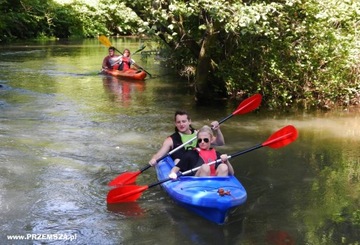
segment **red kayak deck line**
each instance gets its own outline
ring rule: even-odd
[[[131,69],[125,71],[105,69],[101,70],[101,73],[104,74],[113,76],[126,79],[139,80],[144,80],[146,76],[147,75],[145,71],[131,68]]]

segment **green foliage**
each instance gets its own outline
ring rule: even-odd
[[[22,38],[20,39],[28,38],[43,34],[48,32],[48,28],[46,20],[45,10],[48,6],[46,0],[39,0],[35,1],[25,0],[24,1],[16,0],[11,1],[7,0],[4,0],[0,2],[1,19],[0,32],[1,41],[12,38]]]
[[[116,1],[110,2],[106,0],[101,0],[98,5],[98,9],[95,18],[104,22],[109,33],[119,35],[132,35],[142,33],[141,29],[142,23],[135,13],[122,2]]]
[[[104,0],[100,1],[96,7],[89,5],[82,1],[75,1],[70,4],[59,4],[51,0],[14,0],[10,2],[9,0],[2,0],[0,3],[0,10],[2,14],[0,17],[0,35],[2,38],[0,42],[9,41],[15,39],[24,39],[44,37],[51,37],[62,38],[77,37],[81,38],[88,37],[94,37],[100,34],[109,34],[128,35],[138,33],[141,25],[140,20],[133,11],[123,4],[118,2],[110,3]]]
[[[246,1],[208,0],[189,1],[185,0],[126,0],[109,2],[105,0],[99,0],[96,6],[86,4],[86,0],[76,0],[70,5],[62,5],[50,0],[0,0],[0,42],[9,40],[42,37],[94,37],[100,34],[113,35],[129,35],[145,33],[159,41],[166,64],[177,70],[195,84],[196,93],[208,94],[208,98],[225,95],[235,97],[259,92],[263,94],[267,106],[271,108],[287,108],[297,105],[306,108],[331,108],[338,105],[345,106],[360,104],[360,35],[358,31],[360,23],[360,2],[355,0],[331,0],[327,1],[317,0]]]
[[[349,106],[359,103],[360,94],[359,67],[360,47],[358,30],[360,17],[359,13],[360,5],[359,1],[349,0],[339,2],[338,0],[322,1],[318,0],[256,1],[247,2],[218,0],[182,1],[142,1],[143,5],[139,10],[139,0],[132,5],[138,7],[133,8],[149,27],[149,34],[157,35],[169,51],[168,62],[173,62],[172,66],[188,71],[190,66],[194,71],[195,84],[199,83],[197,73],[208,74],[200,69],[202,54],[209,58],[211,65],[209,71],[216,79],[208,78],[207,87],[215,80],[219,83],[223,83],[229,96],[234,96],[259,92],[263,94],[268,106],[274,108],[286,108],[297,105],[307,108],[331,108],[337,105]],[[221,84],[212,88],[222,89]]]
[[[243,6],[240,11],[238,24],[227,24],[228,30],[240,36],[236,38],[238,47],[233,51],[233,55],[227,59],[222,67],[221,74],[227,81],[227,85],[230,95],[240,91],[260,91],[265,95],[268,105],[275,108],[287,108],[295,103],[307,107],[330,108],[336,105],[347,105],[359,103],[359,63],[360,47],[358,42],[359,36],[355,31],[359,24],[359,3],[354,1],[346,1],[340,4],[336,1],[307,1],[306,4],[297,0],[279,4]],[[230,69],[228,67],[236,65],[237,69]],[[240,78],[234,82],[234,77]]]

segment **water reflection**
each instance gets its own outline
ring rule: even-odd
[[[135,92],[141,94],[145,89],[145,81],[129,80],[120,79],[120,78],[112,76],[105,76],[104,74],[103,79],[103,83],[105,91],[109,94],[109,99],[114,102],[120,103],[121,105],[125,107],[129,107],[131,105],[132,95],[133,97]]]
[[[291,235],[286,231],[282,230],[268,230],[266,233],[266,241],[268,245],[295,245],[295,242]]]
[[[173,205],[166,206],[166,212],[168,216],[168,223],[172,225],[178,232],[176,235],[176,240],[182,239],[185,244],[198,244],[202,245],[213,244],[227,244],[225,245],[237,244],[242,238],[244,230],[244,225],[243,225],[245,217],[244,215],[238,217],[236,221],[232,221],[232,225],[218,225],[208,221],[194,214],[171,202],[168,203]]]
[[[108,204],[107,205],[107,210],[117,214],[119,214],[126,217],[133,217],[140,216],[140,217],[144,215],[144,211],[139,204],[140,203],[134,202],[129,202],[127,203]]]

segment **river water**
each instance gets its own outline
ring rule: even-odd
[[[154,55],[145,58],[138,54],[133,57],[137,62],[153,75],[144,82],[132,82],[104,76],[98,74],[103,57],[107,54],[107,49],[97,40],[13,44],[0,47],[0,212],[1,244],[209,244],[359,244],[360,204],[360,111],[353,109],[311,113],[280,113],[267,111],[263,106],[258,111],[236,116],[221,125],[227,144],[217,149],[222,152],[230,153],[249,148],[265,141],[273,132],[289,124],[293,125],[299,130],[299,138],[292,144],[277,150],[265,147],[232,159],[236,175],[248,191],[247,203],[232,212],[228,224],[221,226],[213,224],[174,204],[168,196],[158,187],[147,190],[137,202],[112,205],[106,205],[106,196],[109,190],[107,183],[123,171],[135,171],[145,166],[151,156],[161,145],[163,139],[173,131],[173,112],[178,109],[185,109],[192,115],[193,125],[197,128],[214,120],[219,120],[232,113],[240,102],[212,103],[207,106],[196,106],[186,83],[171,75]],[[134,51],[144,42],[148,46],[146,50],[151,50],[151,43],[133,38],[120,38],[111,40],[118,49],[129,48]],[[138,185],[147,185],[157,181],[154,169],[149,169],[137,178]]]

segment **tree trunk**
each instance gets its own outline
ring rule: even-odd
[[[214,75],[216,67],[210,56],[208,55],[210,47],[215,47],[217,40],[217,35],[211,31],[203,40],[199,54],[198,61],[195,78],[195,99],[198,103],[202,104],[210,102],[221,98],[223,99],[225,94],[225,87],[223,82],[216,79]]]
[[[201,47],[201,49],[199,55],[195,78],[195,97],[196,101],[200,102],[205,101],[210,97],[211,97],[211,90],[209,85],[208,82],[211,70],[211,59],[206,54],[206,45],[207,41],[206,39]]]

